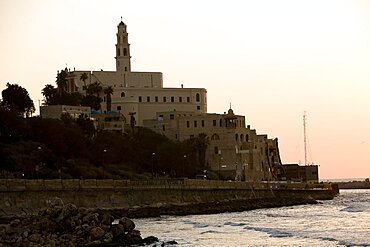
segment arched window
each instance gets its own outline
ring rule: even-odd
[[[124,56],[127,56],[127,48],[124,48]]]
[[[242,133],[240,136],[240,141],[243,142],[244,140],[244,135]]]
[[[121,56],[120,50],[121,51],[118,47],[117,50],[117,56]]]
[[[211,140],[219,140],[220,139],[219,135],[215,133],[215,135],[214,133],[211,137]]]
[[[123,91],[121,94],[121,97],[125,97],[125,93]]]
[[[198,92],[196,95],[196,102],[200,102],[200,94]]]
[[[239,135],[237,134],[235,134],[235,140],[238,141],[238,139]]]
[[[246,142],[250,141],[249,140],[249,135],[247,134],[245,138],[246,138]]]
[[[222,120],[221,118],[219,123],[220,127],[222,127]]]

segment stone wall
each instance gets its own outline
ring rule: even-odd
[[[113,210],[129,210],[146,207],[170,207],[174,205],[212,204],[222,202],[236,200],[252,200],[283,198],[301,198],[330,199],[334,197],[335,191],[331,190],[330,185],[320,184],[315,189],[313,185],[293,184],[276,184],[221,181],[182,179],[174,180],[156,180],[140,181],[118,180],[88,180],[59,180],[35,180],[8,179],[0,181],[0,216],[9,215],[30,214],[47,205],[48,200],[54,197],[59,197],[66,203],[72,203],[78,206],[92,209]]]

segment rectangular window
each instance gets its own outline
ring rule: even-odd
[[[197,106],[197,110],[200,110],[200,106]]]
[[[174,98],[175,97],[171,96],[171,102],[174,102]]]
[[[197,121],[194,121],[194,127],[197,127]]]
[[[187,102],[190,102],[190,97],[187,97]]]
[[[213,120],[213,126],[216,126],[217,122],[216,120]]]
[[[143,97],[139,96],[139,102],[142,102],[142,98]]]
[[[121,110],[121,106],[117,106],[117,109],[118,111]]]
[[[165,125],[162,125],[162,130],[165,131]]]
[[[150,96],[147,96],[147,102],[150,102]]]
[[[170,114],[170,119],[173,120],[174,118],[174,114]]]
[[[219,154],[219,150],[217,146],[214,147],[214,152],[215,154]]]
[[[182,102],[182,97],[179,97],[179,102]]]
[[[158,102],[158,96],[155,96],[155,102]]]
[[[164,95],[163,99],[163,102],[166,102],[166,97]]]
[[[205,124],[204,125],[204,120],[201,120],[201,124],[203,128]]]
[[[190,126],[190,122],[188,120],[187,122],[187,128],[191,127]]]

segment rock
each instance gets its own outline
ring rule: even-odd
[[[42,234],[35,233],[33,234],[31,234],[28,238],[29,241],[38,243],[39,241],[40,243],[41,235]]]
[[[104,235],[105,234],[104,230],[103,230],[99,227],[93,227],[90,231],[90,235],[92,239],[92,240],[96,240],[101,239]]]
[[[153,236],[148,236],[150,237],[147,237],[143,239],[143,243],[147,244],[151,244],[157,242],[158,242],[158,238]]]
[[[173,241],[168,241],[163,244],[165,245],[177,245],[178,243],[176,241],[172,240]]]
[[[47,200],[48,207],[51,207],[52,208],[57,206],[62,207],[64,206],[64,203],[62,199],[58,197],[55,197],[53,198],[48,201]]]
[[[120,224],[114,224],[116,225],[112,225],[111,230],[112,233],[114,238],[118,238],[122,236],[124,236],[125,232],[124,226]]]
[[[112,242],[113,238],[113,234],[111,232],[107,232],[103,237],[103,241],[101,242],[105,243],[109,243]]]
[[[135,226],[134,222],[126,217],[123,217],[119,220],[119,224],[124,226],[125,232],[129,232],[133,230],[134,228],[135,230]]]
[[[10,226],[14,227],[18,226],[21,222],[20,219],[14,219],[16,220],[12,220],[10,223]]]
[[[110,214],[107,213],[103,214],[101,221],[102,224],[104,225],[108,225],[110,226],[114,220],[114,217]]]

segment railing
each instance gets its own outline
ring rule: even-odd
[[[326,184],[322,183],[318,184],[294,183],[264,182],[244,182],[232,181],[210,180],[182,179],[164,179],[142,180],[126,180],[100,179],[54,179],[50,180],[38,179],[33,180],[29,179],[0,179],[0,191],[23,191],[27,190],[31,191],[50,190],[71,190],[94,189],[111,189],[115,190],[122,189],[238,189],[261,190],[265,189],[280,190],[328,190],[332,189],[331,184]]]

